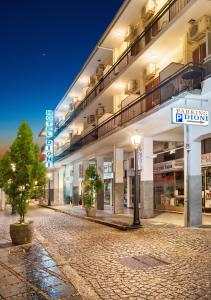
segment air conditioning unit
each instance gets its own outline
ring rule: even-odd
[[[131,25],[129,25],[127,29],[127,30],[126,34],[124,38],[124,42],[128,42],[128,43],[132,42],[135,38],[137,34],[137,28],[136,30],[135,26]]]
[[[150,64],[148,65],[147,66],[147,67],[145,71],[146,75],[146,79],[147,81],[153,79],[156,75],[157,68],[156,64]]]
[[[103,75],[103,72],[105,68],[104,64],[99,64],[97,68],[96,69],[96,76],[99,81],[102,77]]]
[[[145,6],[142,11],[142,17],[145,22],[149,20],[155,13],[156,7],[156,0],[148,0],[147,4]]]
[[[91,87],[95,86],[96,82],[97,84],[97,79],[96,75],[92,75],[91,77],[90,75],[89,84],[88,86]]]
[[[87,124],[89,125],[94,123],[95,121],[95,115],[90,115],[88,116],[87,117]]]
[[[126,85],[125,92],[125,94],[133,94],[137,92],[138,88],[138,84],[137,80],[129,80]]]
[[[103,106],[101,105],[100,104],[96,110],[96,117],[99,118],[103,116],[105,112],[105,110]]]
[[[104,70],[103,72],[103,76],[104,75],[109,71],[112,66],[111,65],[107,65]]]
[[[196,21],[192,20],[190,22],[190,26],[188,35],[190,40],[193,41],[198,41],[204,37],[206,32],[211,30],[211,17],[209,16],[204,15]]]

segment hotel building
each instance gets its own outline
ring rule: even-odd
[[[104,181],[104,192],[97,196],[97,208],[101,210],[108,206],[112,207],[115,214],[123,213],[125,207],[133,209],[134,187],[134,151],[130,137],[135,134],[142,135],[139,156],[140,180],[140,210],[142,219],[152,217],[155,210],[183,212],[188,210],[190,226],[200,225],[202,221],[202,212],[211,212],[211,123],[208,115],[211,115],[211,0],[125,0],[108,28],[86,62],[78,75],[54,110],[53,146],[54,158],[53,166],[49,168],[48,198],[53,206],[73,202],[74,206],[80,204],[82,192],[81,186],[86,168],[90,164],[95,164],[98,172]],[[174,108],[177,114],[173,120]],[[47,149],[44,144],[41,150]],[[184,118],[179,120],[178,115]]]

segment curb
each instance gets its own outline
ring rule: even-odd
[[[42,207],[54,210],[55,211],[69,215],[77,218],[86,220],[92,222],[96,223],[110,227],[123,231],[132,230],[136,229],[141,228],[141,226],[137,227],[124,225],[119,224],[106,221],[95,218],[85,216],[81,216],[74,213],[72,213],[68,211],[52,207],[53,206],[42,205],[44,204],[39,204],[40,207]]]

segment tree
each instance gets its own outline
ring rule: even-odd
[[[38,155],[39,149],[37,145],[33,143],[33,137],[32,132],[26,121],[23,121],[21,125],[18,130],[17,136],[10,148],[10,152],[8,152],[2,160],[0,164],[0,172],[3,176],[0,175],[0,182],[2,182],[3,189],[9,197],[13,197],[12,202],[14,201],[15,205],[15,210],[19,213],[20,217],[20,223],[25,223],[25,214],[27,213],[29,205],[29,199],[33,194],[35,189],[39,186],[39,191],[43,191],[45,184],[45,168],[43,164],[42,164]],[[7,177],[4,177],[6,173]],[[5,169],[2,171],[3,167]]]
[[[86,170],[85,173],[85,177],[83,182],[84,194],[84,200],[85,206],[90,208],[95,206],[96,198],[97,193],[103,190],[103,183],[100,177],[97,173],[96,168],[94,165],[90,165]]]
[[[12,207],[12,214],[14,214],[16,210],[16,203],[18,191],[17,192],[15,187],[14,180],[14,175],[12,167],[12,162],[9,151],[7,151],[4,155],[2,159],[0,161],[0,188],[2,188],[7,195],[9,199],[10,203]]]

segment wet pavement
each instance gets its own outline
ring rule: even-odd
[[[44,208],[33,207],[28,211],[27,220],[33,220],[36,228],[33,246],[13,247],[9,244],[9,224],[14,222],[18,218],[6,212],[0,212],[0,272],[0,299],[80,299],[74,290],[73,284],[84,300],[182,300],[211,300],[211,228],[193,228],[189,229],[165,223],[143,220],[143,227],[134,231],[121,231],[76,217]]]
[[[74,288],[60,271],[59,267],[51,257],[44,247],[41,244],[37,243],[21,246],[12,246],[10,242],[5,239],[0,241],[0,299],[36,300],[49,299],[66,299],[77,300],[81,299]]]

